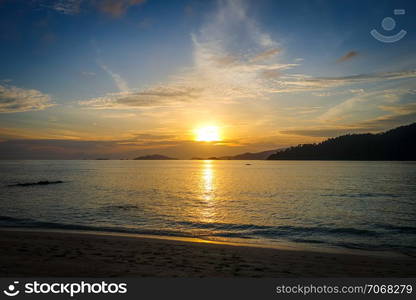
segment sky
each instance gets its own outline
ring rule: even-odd
[[[126,158],[155,153],[181,158],[220,156],[277,149],[299,144],[319,142],[327,138],[349,133],[379,132],[416,121],[416,24],[414,1],[343,1],[193,0],[164,1],[158,0],[0,0],[0,159],[61,159]],[[205,142],[194,135],[199,129],[215,126],[222,140]],[[385,36],[396,36],[402,29],[407,33],[398,41],[386,43],[371,36],[372,29]],[[403,13],[395,14],[394,9],[401,9]]]

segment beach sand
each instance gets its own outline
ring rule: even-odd
[[[0,230],[0,277],[22,276],[97,277],[394,277],[416,277],[416,258],[400,256],[380,256],[360,254],[318,252],[311,251],[266,248],[166,239],[142,237],[131,235],[126,235],[55,231],[17,230]]]

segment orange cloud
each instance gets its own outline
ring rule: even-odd
[[[344,62],[349,60],[355,57],[359,54],[357,51],[351,51],[347,53],[343,56],[338,59],[337,62]]]
[[[101,0],[95,2],[96,5],[99,10],[116,18],[122,16],[126,11],[129,7],[144,3],[147,0]]]

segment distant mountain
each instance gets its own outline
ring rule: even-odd
[[[192,160],[205,160],[203,159],[212,160],[263,160],[267,159],[270,155],[276,153],[276,151],[280,151],[275,149],[276,150],[271,150],[253,153],[248,152],[232,156],[212,157],[207,158],[193,157]]]
[[[154,154],[155,155],[151,155],[141,156],[133,159],[136,160],[176,160],[176,158],[174,158],[162,155]]]
[[[238,160],[264,160],[268,158],[271,154],[276,153],[276,151],[280,151],[275,149],[276,150],[271,150],[253,153],[249,152],[233,156],[229,156],[221,157],[219,159]]]
[[[318,144],[303,144],[283,150],[269,156],[268,160],[410,160],[416,160],[416,123],[396,128],[383,133],[375,134],[350,134],[328,139]]]

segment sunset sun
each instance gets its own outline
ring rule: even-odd
[[[195,132],[195,139],[196,141],[209,142],[219,141],[221,140],[220,129],[216,126],[204,126],[206,127],[201,127],[196,129]]]

